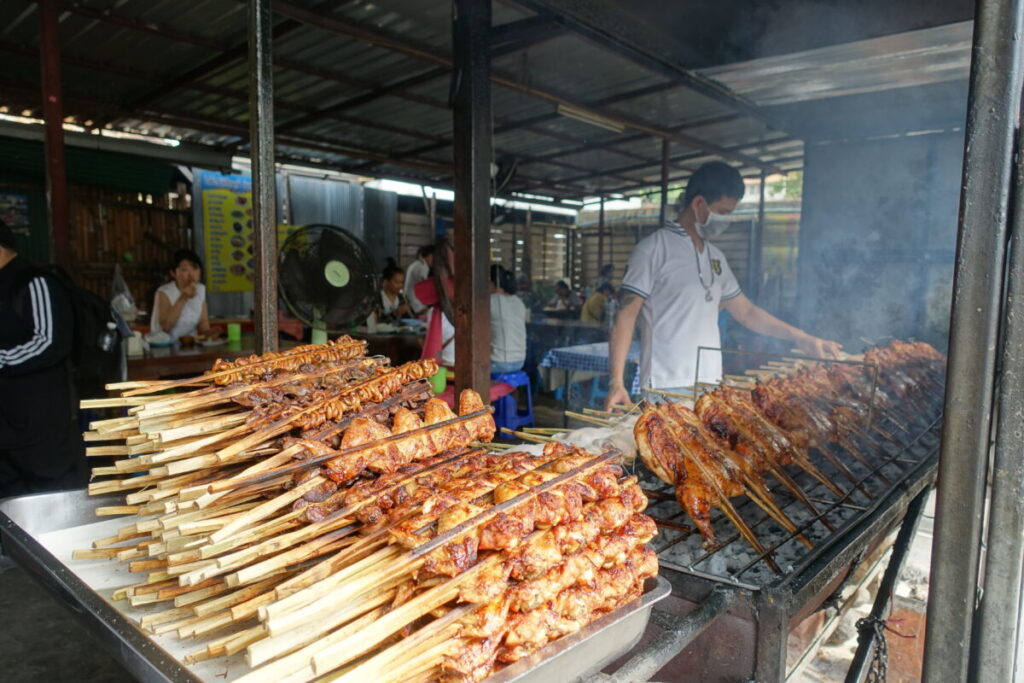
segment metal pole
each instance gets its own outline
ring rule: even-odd
[[[453,45],[455,82],[453,155],[454,159],[455,330],[456,367],[455,376],[457,391],[472,387],[487,401],[490,383],[490,323],[488,273],[492,139],[492,129],[489,33],[491,25],[491,0],[455,0],[453,7]]]
[[[532,239],[533,235],[532,220],[532,210],[527,206],[524,230],[525,235],[524,240],[524,247],[523,270],[530,282],[532,291],[533,270],[532,267]]]
[[[1024,143],[1018,134],[1016,172],[1011,210],[1012,229],[1006,298],[1004,305],[997,421],[989,514],[987,551],[985,558],[984,591],[979,607],[971,658],[973,681],[1000,681],[1021,680],[1015,674],[1017,637],[1024,562],[1024,438],[1020,419],[1024,411],[1024,318],[1024,156]]]
[[[277,308],[278,297],[276,251],[276,218],[273,105],[272,13],[269,0],[251,0],[249,7],[250,132],[253,190],[253,234],[256,275],[254,286],[254,313],[255,341],[257,354],[278,349]]]
[[[604,242],[605,220],[605,199],[603,195],[600,197],[599,210],[598,233],[598,247],[597,262],[598,274],[600,274],[600,269],[604,264]]]
[[[668,190],[669,174],[670,152],[670,141],[667,139],[662,139],[662,146],[661,173],[661,196],[660,209],[659,226],[664,225],[668,217]]]
[[[749,291],[748,296],[755,301],[758,299],[763,276],[762,267],[763,244],[766,216],[765,206],[766,196],[766,173],[762,171],[760,178],[758,212],[757,223],[753,227],[751,238],[751,250],[749,268],[748,287]]]
[[[56,0],[40,0],[41,34],[40,46],[43,113],[45,134],[44,143],[46,189],[48,208],[47,214],[51,257],[63,268],[68,269],[72,262],[69,223],[69,202],[66,175],[63,123],[63,104],[61,82],[59,29]]]
[[[858,623],[859,636],[857,649],[844,683],[857,683],[866,679],[866,675],[871,662],[871,656],[876,646],[875,632],[870,620],[875,619],[884,620],[889,611],[892,597],[896,584],[912,545],[925,506],[931,490],[926,487],[910,504],[892,548],[892,552],[881,582],[877,590],[869,619],[865,621],[864,626]]]
[[[979,0],[976,9],[952,312],[934,541],[932,552],[924,670],[925,681],[967,681],[973,615],[975,607],[991,421],[996,350],[1002,291],[1013,144],[1021,91],[1021,36],[1024,0]]]

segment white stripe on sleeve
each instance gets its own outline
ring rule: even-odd
[[[49,348],[53,341],[52,310],[48,285],[45,278],[37,277],[30,282],[29,287],[33,316],[33,335],[31,339],[23,344],[0,352],[0,365],[14,365],[22,363],[43,353]]]

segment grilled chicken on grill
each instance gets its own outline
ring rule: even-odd
[[[728,500],[745,494],[791,533],[796,527],[775,505],[763,478],[770,473],[812,511],[816,508],[783,468],[795,463],[840,498],[847,495],[811,462],[807,447],[812,446],[868,496],[848,466],[826,446],[838,443],[847,454],[864,462],[884,482],[884,476],[868,462],[860,443],[876,445],[875,437],[865,431],[869,410],[891,415],[893,406],[906,397],[920,396],[930,387],[941,385],[943,358],[933,348],[920,344],[897,343],[868,353],[871,360],[891,373],[892,379],[874,393],[862,367],[836,365],[803,369],[792,375],[765,380],[749,391],[722,386],[698,398],[693,411],[676,404],[649,405],[635,424],[634,433],[643,462],[662,480],[674,486],[678,503],[686,510],[709,547],[716,544],[710,517],[713,506],[720,508],[758,552],[764,553],[756,538]],[[886,438],[893,438],[882,426],[872,428]]]

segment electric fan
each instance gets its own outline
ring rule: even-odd
[[[340,334],[366,319],[373,310],[379,287],[374,260],[364,243],[343,228],[322,224],[312,224],[298,229],[288,236],[280,251],[279,264],[279,293],[292,315],[311,327],[313,343],[325,343],[329,334]]]

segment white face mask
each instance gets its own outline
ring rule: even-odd
[[[731,220],[728,216],[714,213],[708,206],[708,218],[703,222],[696,220],[695,226],[700,236],[705,239],[712,239],[722,234],[731,224]]]

